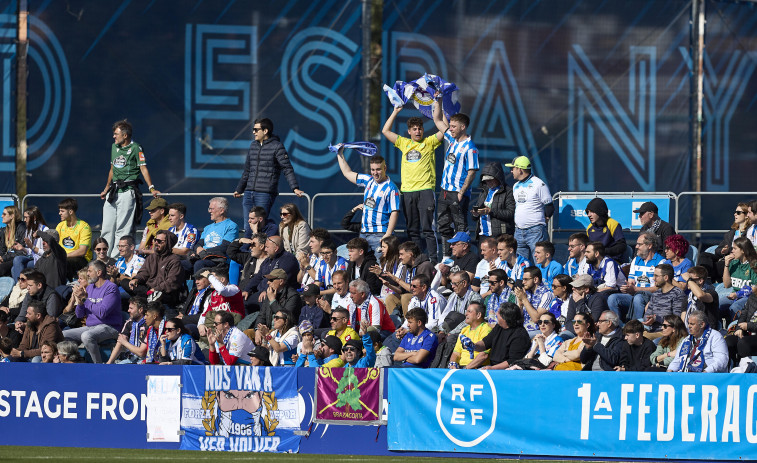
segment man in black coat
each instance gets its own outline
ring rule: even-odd
[[[349,255],[349,263],[347,268],[348,278],[349,282],[359,278],[367,282],[370,288],[371,294],[380,294],[382,285],[382,282],[376,274],[370,271],[371,266],[378,265],[374,252],[371,249],[367,240],[358,237],[351,240],[347,243],[347,247]]]
[[[585,346],[580,355],[580,361],[584,366],[583,370],[588,371],[613,371],[617,367],[624,366],[629,364],[628,353],[628,348],[622,331],[619,327],[619,318],[614,312],[607,310],[602,313],[597,322],[597,336],[593,335],[583,338]]]

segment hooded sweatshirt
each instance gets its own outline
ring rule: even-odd
[[[515,202],[513,194],[512,187],[506,184],[504,170],[499,162],[492,162],[485,165],[481,172],[481,192],[472,207],[482,207],[486,201],[490,191],[486,186],[483,180],[483,176],[492,176],[500,182],[499,189],[492,195],[489,218],[491,222],[491,236],[498,236],[502,234],[513,234],[515,225],[514,221],[515,209]],[[480,218],[477,222],[476,234],[482,234]]]
[[[166,232],[165,234],[167,241],[166,245],[162,251],[149,255],[145,260],[144,264],[135,277],[137,280],[138,284],[143,284],[151,289],[165,293],[177,293],[181,288],[184,281],[184,273],[179,256],[171,252],[178,239],[172,232]]]
[[[627,244],[623,234],[622,227],[615,219],[609,218],[609,211],[606,202],[601,198],[595,198],[590,201],[585,210],[587,212],[593,212],[600,216],[596,224],[590,224],[587,228],[587,233],[590,242],[599,241],[605,246],[605,255],[617,261],[622,257],[627,248]]]
[[[354,262],[349,262],[347,269],[349,281],[351,281],[358,278],[364,280],[369,286],[372,294],[380,294],[382,285],[383,284],[375,273],[370,272],[370,267],[377,264],[377,261],[373,250],[370,250],[364,254],[364,258],[362,263],[359,268],[359,276],[354,275],[356,266]]]

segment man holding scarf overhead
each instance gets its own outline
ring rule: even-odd
[[[674,359],[670,364],[667,371],[674,372],[726,372],[728,364],[728,351],[723,336],[717,331],[708,326],[705,313],[699,310],[690,312],[687,324],[690,335],[684,339],[676,351]]]

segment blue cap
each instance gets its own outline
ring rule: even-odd
[[[455,236],[446,242],[451,243],[462,242],[469,243],[471,242],[470,237],[466,232],[458,232],[454,235]]]

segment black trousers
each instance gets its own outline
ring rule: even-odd
[[[467,231],[467,218],[470,199],[468,196],[463,196],[462,200],[458,201],[458,193],[452,191],[442,190],[437,201],[437,222],[438,230],[442,237],[442,250],[444,254],[449,256],[450,252],[448,248],[447,241],[453,237],[456,232]]]
[[[414,242],[424,252],[428,254],[430,260],[435,263],[438,262],[437,253],[437,239],[433,227],[435,207],[435,200],[433,191],[430,189],[417,191],[407,192],[402,193],[402,203],[406,224],[408,239]]]

